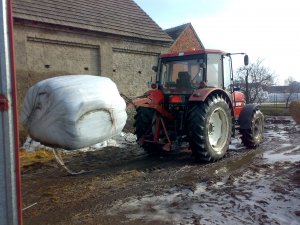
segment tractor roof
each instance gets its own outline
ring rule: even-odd
[[[200,50],[196,50],[181,52],[165,54],[163,54],[159,57],[162,58],[166,58],[180,56],[194,55],[199,54],[215,53],[220,54],[226,54],[226,52],[219,50],[206,49],[202,49]]]

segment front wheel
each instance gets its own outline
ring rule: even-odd
[[[254,148],[260,145],[260,144],[263,140],[264,124],[264,117],[262,113],[259,109],[256,109],[252,115],[251,126],[250,128],[246,129],[240,129],[240,131],[242,142],[245,146],[250,148]]]
[[[231,112],[228,104],[225,99],[221,96],[213,95],[204,102],[200,103],[191,107],[188,113],[188,135],[191,149],[197,160],[206,161],[215,161],[223,157],[228,149],[231,137],[232,129],[232,121]]]
[[[154,121],[156,117],[155,115],[155,111],[152,109],[143,107],[139,107],[135,110],[137,111],[135,117],[134,116],[135,121],[134,125],[135,129],[135,133],[137,137],[137,142],[139,142],[139,140],[145,136],[152,137],[153,139],[153,133],[155,129]],[[145,143],[144,143],[140,146],[150,155],[159,155],[161,152],[161,146],[157,144]]]

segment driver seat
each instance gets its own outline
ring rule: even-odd
[[[189,73],[184,71],[180,71],[178,74],[178,80],[177,78],[176,83],[177,87],[179,87],[190,88],[191,86],[191,77]]]

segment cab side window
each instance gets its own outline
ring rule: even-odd
[[[223,60],[224,74],[224,90],[228,92],[232,92],[232,87],[231,76],[230,72],[231,74],[231,69],[230,58],[227,56],[223,56]]]
[[[222,62],[221,55],[217,54],[208,54],[207,57],[207,86],[218,87],[222,88],[223,87],[222,70]]]

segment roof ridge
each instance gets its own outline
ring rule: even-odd
[[[180,25],[179,25],[175,27],[170,27],[172,28],[165,29],[166,32],[174,29],[174,30],[182,27],[186,27],[192,24],[191,23],[191,22],[187,23],[184,24]]]

